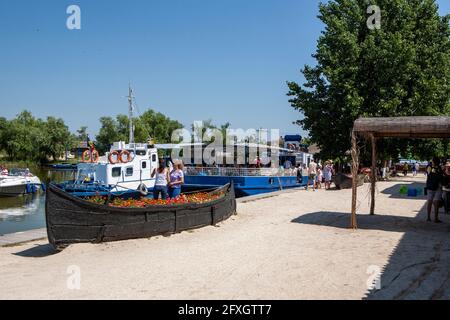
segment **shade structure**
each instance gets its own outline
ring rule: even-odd
[[[356,216],[356,210],[357,188],[356,180],[359,166],[359,151],[357,145],[357,138],[360,136],[370,139],[372,146],[371,186],[371,197],[370,214],[374,214],[375,206],[376,161],[376,139],[381,138],[450,138],[450,116],[416,116],[412,117],[383,117],[361,118],[357,119],[354,123],[352,134],[352,175],[353,179],[352,192],[351,219],[350,227],[355,229],[357,227]]]
[[[441,138],[450,137],[450,116],[416,116],[414,117],[385,117],[363,118],[357,119],[354,123],[353,131],[359,135],[368,135],[373,134],[374,137],[393,137],[416,138]]]

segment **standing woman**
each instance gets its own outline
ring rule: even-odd
[[[181,187],[183,183],[184,185],[184,179],[183,166],[181,162],[182,161],[175,161],[174,164],[174,169],[170,172],[169,179],[170,177],[169,188],[169,197],[171,198],[175,198],[179,196],[181,192]]]
[[[324,177],[325,181],[325,188],[326,190],[330,189],[331,185],[332,175],[332,166],[330,162],[331,161],[327,161],[323,170]]]
[[[156,175],[155,187],[154,188],[153,195],[154,199],[159,199],[159,195],[161,192],[161,198],[165,201],[168,197],[168,187],[169,175],[169,171],[166,166],[164,159],[160,158],[159,160],[159,164],[158,168],[154,170],[152,174],[152,178]]]

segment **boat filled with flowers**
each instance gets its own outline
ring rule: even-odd
[[[56,184],[49,184],[46,195],[46,216],[47,232],[49,241],[58,251],[70,244],[88,242],[94,243],[139,238],[147,238],[152,236],[176,233],[186,230],[215,224],[228,218],[236,212],[236,205],[234,185],[231,183],[207,192],[203,191],[185,194],[170,200],[153,199],[145,197],[133,198],[123,198],[115,196],[102,196],[78,197],[62,189]]]
[[[135,199],[131,198],[125,199],[117,197],[109,201],[107,196],[101,196],[97,195],[92,197],[87,197],[86,200],[92,203],[99,204],[107,204],[112,207],[129,208],[142,208],[161,205],[166,206],[170,205],[189,204],[201,204],[211,202],[219,199],[225,196],[225,192],[217,192],[213,193],[203,192],[194,192],[196,193],[182,194],[176,198],[168,199],[155,199],[146,197],[142,197]]]

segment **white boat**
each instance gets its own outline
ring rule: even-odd
[[[104,156],[100,157],[98,153],[95,149],[87,150],[83,156],[83,162],[77,165],[77,171],[75,180],[64,182],[57,185],[63,190],[77,196],[100,195],[115,194],[138,193],[145,195],[154,188],[156,178],[151,175],[158,165],[158,151],[152,142],[146,143],[134,143],[134,127],[132,122],[133,116],[133,100],[132,91],[130,87],[128,96],[129,102],[129,125],[130,129],[129,144],[123,141],[115,142]]]
[[[41,187],[41,182],[39,178],[31,173],[26,169],[13,169],[6,175],[4,174],[0,175],[0,196],[17,196],[27,194],[36,193]]]

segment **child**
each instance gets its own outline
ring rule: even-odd
[[[317,169],[317,173],[316,180],[317,178],[316,185],[317,189],[321,189],[323,177],[323,174],[322,167],[319,165]]]

